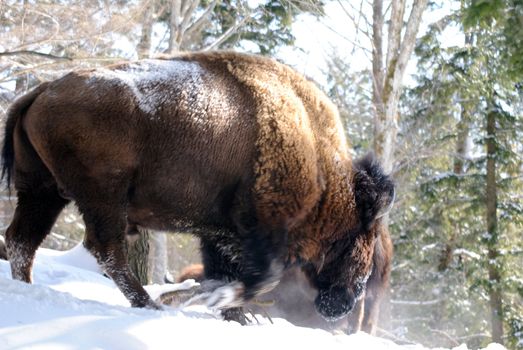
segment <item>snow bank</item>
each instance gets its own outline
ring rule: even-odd
[[[297,327],[281,319],[275,319],[273,325],[259,315],[260,324],[243,327],[234,322],[226,322],[220,319],[217,314],[201,306],[188,307],[182,310],[167,307],[162,311],[131,308],[126,300],[111,281],[100,274],[97,266],[81,246],[66,253],[40,249],[35,264],[33,285],[11,280],[8,263],[0,260],[0,350],[15,349],[117,349],[128,350],[141,349],[170,349],[187,347],[249,350],[273,348],[324,349],[385,349],[392,350],[399,349],[424,350],[422,345],[399,346],[390,341],[360,333],[352,335],[334,335],[322,330]],[[159,294],[165,286],[146,286],[153,297]],[[495,343],[486,348],[492,350],[505,349]],[[182,286],[169,286],[170,289],[191,286],[190,282]],[[455,349],[465,350],[467,346],[463,345]]]

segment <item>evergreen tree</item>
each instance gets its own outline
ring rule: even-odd
[[[423,328],[433,329],[434,334],[444,334],[450,346],[463,340],[475,347],[492,340],[517,344],[521,335],[521,269],[514,268],[521,265],[521,207],[521,151],[522,147],[521,128],[522,119],[520,82],[521,76],[506,54],[507,39],[503,27],[478,25],[463,27],[464,46],[441,48],[441,31],[449,24],[461,24],[470,15],[466,7],[431,27],[428,33],[418,44],[419,69],[418,86],[404,95],[403,108],[410,114],[401,127],[402,153],[412,154],[400,173],[401,183],[412,184],[394,217],[394,226],[400,233],[396,243],[396,260],[405,261],[405,266],[395,270],[393,274],[395,293],[403,298],[419,300],[417,309],[411,304],[396,300],[395,311],[401,315],[396,325],[409,328],[409,334],[423,334]],[[432,313],[436,317],[422,318],[424,313]],[[508,334],[503,335],[503,326],[507,326]],[[423,288],[418,283],[419,279],[424,281]],[[415,269],[410,264],[419,262]],[[491,317],[483,310],[490,310]]]

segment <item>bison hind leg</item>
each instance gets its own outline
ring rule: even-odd
[[[36,250],[51,230],[58,215],[69,201],[59,196],[58,192],[55,185],[51,185],[47,187],[40,185],[27,189],[19,189],[17,194],[18,200],[17,205],[13,219],[6,232],[6,244],[7,252],[11,267],[12,278],[30,283],[32,282],[32,267]],[[20,181],[21,176],[19,174],[16,181]]]
[[[84,245],[98,261],[98,263],[111,278],[129,301],[133,307],[145,307],[153,309],[162,309],[151,298],[132,273],[127,262],[127,257],[125,249],[125,228],[126,222],[123,208],[117,211],[118,205],[102,205],[98,204],[97,207],[87,209],[84,207],[79,207],[83,214],[86,225],[86,236],[84,240]]]
[[[127,220],[127,204],[128,182],[126,176],[120,178],[114,177],[104,181],[87,177],[81,178],[75,183],[70,183],[69,189],[74,195],[76,203],[84,219],[86,230],[84,241],[85,248],[96,258],[99,265],[113,281],[128,300],[133,307],[145,307],[153,309],[161,308],[153,301],[131,271],[127,261],[127,253],[125,248]]]

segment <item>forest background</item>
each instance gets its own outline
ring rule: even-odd
[[[0,1],[0,109],[2,121],[11,102],[39,83],[62,76],[72,69],[102,66],[116,62],[192,50],[232,49],[275,57],[315,80],[339,108],[355,158],[372,150],[397,181],[397,200],[388,220],[395,248],[390,291],[380,327],[381,335],[405,342],[420,342],[427,346],[456,346],[464,342],[475,348],[496,340],[509,348],[523,348],[523,0],[348,0],[328,1],[306,0],[27,0]],[[189,235],[144,232],[141,241],[129,249],[131,257],[149,256],[149,264],[136,263],[135,269],[144,283],[163,283],[167,272],[175,276],[185,265],[199,260],[198,242]],[[64,251],[81,241],[85,227],[73,205],[64,211],[43,246]],[[0,199],[0,235],[4,234],[16,204],[3,189]]]

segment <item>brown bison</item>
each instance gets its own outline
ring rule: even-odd
[[[382,210],[390,204],[394,191],[392,183],[372,160],[358,167],[353,166],[338,113],[326,96],[313,84],[288,67],[266,58],[228,52],[183,54],[167,59],[153,59],[121,64],[106,68],[73,72],[57,80],[42,84],[15,102],[8,113],[3,151],[3,172],[9,182],[13,176],[18,199],[14,218],[6,233],[6,243],[13,277],[30,283],[35,251],[50,230],[58,214],[69,201],[74,201],[82,214],[87,228],[84,243],[134,307],[157,307],[127,267],[124,245],[126,227],[140,226],[158,230],[189,231],[198,235],[202,243],[206,279],[219,280],[207,297],[207,306],[230,310],[277,285],[284,268],[293,264],[309,265],[311,278],[319,292],[316,302],[317,310],[326,318],[335,319],[347,314],[353,307],[372,268],[372,253],[377,237],[368,229]]]
[[[364,331],[373,335],[376,331],[381,302],[388,289],[393,249],[392,243],[389,232],[386,226],[380,222],[376,222],[371,229],[375,230],[379,238],[374,247],[372,271],[367,281],[365,290],[350,314],[335,322],[328,322],[318,315],[313,306],[318,292],[311,284],[307,277],[299,266],[290,268],[285,271],[278,286],[260,298],[262,302],[262,306],[255,302],[247,305],[248,310],[258,313],[267,313],[272,317],[281,317],[298,326],[321,328],[327,330],[339,330],[349,333],[354,333],[358,331]],[[203,264],[192,264],[183,269],[177,279],[178,284],[190,278],[202,283],[205,278]]]

